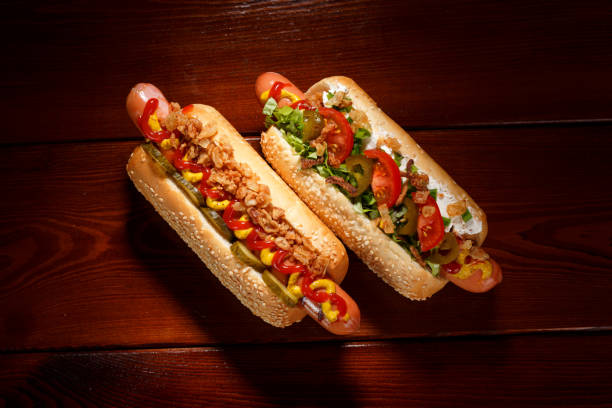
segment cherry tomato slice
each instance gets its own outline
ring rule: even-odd
[[[398,166],[390,155],[380,149],[364,150],[364,155],[369,158],[378,160],[374,167],[371,186],[375,197],[379,205],[386,204],[389,209],[393,207],[401,192],[401,178]]]
[[[353,148],[354,140],[354,135],[349,123],[343,113],[331,108],[325,108],[323,107],[318,109],[321,116],[326,119],[335,122],[338,128],[338,132],[328,135],[326,140],[328,148],[329,162],[333,167],[338,167],[350,154]]]
[[[416,204],[419,208],[419,215],[417,225],[417,230],[422,253],[430,250],[441,243],[445,235],[443,220],[438,206],[435,199],[430,195],[429,195],[425,204]],[[426,217],[423,213],[423,209],[429,206],[434,208],[434,213]],[[414,193],[412,193],[414,201]]]

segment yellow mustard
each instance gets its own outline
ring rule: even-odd
[[[152,131],[153,130],[155,132],[162,130],[157,116],[156,113],[154,113],[149,117],[148,122],[148,124]]]
[[[188,170],[182,170],[182,175],[185,179],[193,184],[195,184],[201,181],[203,177],[203,173],[199,172],[195,173]]]
[[[488,261],[483,261],[485,262],[472,263],[468,265],[462,265],[461,270],[454,276],[460,279],[467,279],[473,274],[475,270],[481,270],[482,274],[480,279],[484,280],[490,277],[492,273],[492,264]]]
[[[301,288],[297,283],[300,274],[301,273],[297,272],[296,273],[292,273],[289,278],[288,285],[287,287],[288,291],[298,298],[304,297]]]
[[[313,290],[319,289],[321,288],[325,288],[327,293],[330,294],[335,293],[335,283],[332,281],[328,279],[318,279],[311,283],[309,287]]]
[[[249,234],[253,231],[253,228],[247,228],[249,229],[236,230],[235,229],[234,234],[238,239],[243,240],[247,238]],[[244,221],[248,221],[248,216],[245,214],[239,218],[239,220]]]
[[[332,310],[332,306],[330,301],[328,300],[321,304],[322,310],[326,318],[332,323],[336,321],[338,317],[339,311],[337,310]]]
[[[206,198],[206,203],[208,207],[216,211],[220,211],[226,209],[230,202],[229,200],[216,201],[209,197]]]
[[[280,98],[286,98],[291,100],[291,102],[296,102],[300,100],[300,98],[296,95],[294,93],[290,92],[284,88],[281,90],[281,94]],[[269,94],[270,90],[267,90],[262,93],[260,97],[261,104],[265,104],[266,102],[269,98]]]
[[[164,139],[160,144],[160,147],[165,150],[169,150],[173,148],[172,144],[170,140],[170,138],[166,138],[168,139]]]
[[[264,248],[264,249],[260,251],[260,259],[263,264],[268,266],[272,265],[272,261],[276,251],[272,251],[268,248]]]

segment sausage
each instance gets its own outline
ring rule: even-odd
[[[501,268],[497,262],[490,258],[487,260],[491,262],[492,268],[491,275],[486,279],[482,280],[482,272],[479,270],[475,270],[467,279],[461,279],[452,274],[442,272],[442,275],[450,281],[461,288],[470,292],[477,293],[482,293],[488,291],[502,281],[503,277]]]
[[[137,83],[130,91],[126,99],[126,107],[128,114],[138,129],[140,130],[138,123],[138,119],[143,111],[146,103],[150,98],[155,98],[159,101],[157,109],[155,113],[159,119],[165,119],[170,111],[170,105],[161,91],[154,85],[147,83]]]
[[[299,97],[299,99],[304,100],[305,96],[303,92],[292,83],[285,77],[277,73],[273,72],[265,72],[258,77],[255,83],[255,92],[258,99],[261,100],[261,97],[264,92],[269,91],[275,82],[281,82],[287,84],[290,84],[283,88]],[[286,98],[281,98],[278,104],[280,107],[292,104],[290,100]]]
[[[339,318],[333,323],[325,319],[321,319],[322,314],[320,305],[305,297],[303,297],[300,303],[309,316],[319,323],[324,328],[334,334],[340,335],[344,335],[352,333],[358,330],[360,326],[360,310],[356,303],[337,283],[336,285],[336,294],[342,297],[346,303],[347,307],[347,312],[350,316],[346,323],[343,319]]]

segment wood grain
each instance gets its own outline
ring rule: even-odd
[[[0,317],[0,350],[11,351],[95,347],[136,347],[242,343],[315,341],[334,338],[309,320],[285,329],[274,329],[253,316],[226,291],[136,191],[125,174],[125,164],[135,142],[94,142],[4,147],[2,190],[9,199],[0,200]],[[612,191],[602,187],[608,185],[607,161],[612,152],[609,136],[612,126],[575,126],[413,132],[413,136],[467,189],[488,214],[490,231],[486,245],[505,270],[505,278],[500,287],[484,295],[473,295],[450,286],[426,302],[411,302],[394,292],[351,255],[351,270],[343,286],[358,302],[362,311],[362,329],[352,339],[371,339],[550,330],[562,328],[611,327],[609,289],[612,285]]]
[[[254,96],[253,83],[259,73],[272,70],[282,72],[304,89],[321,78],[332,75],[352,76],[399,124],[415,128],[438,128],[482,124],[573,121],[608,121],[612,119],[612,81],[608,80],[612,65],[612,26],[609,22],[610,2],[511,1],[507,2],[469,1],[448,2],[422,1],[236,1],[209,2],[163,1],[131,3],[13,2],[5,6],[0,31],[7,40],[0,83],[2,89],[6,131],[0,137],[0,143],[26,143],[45,141],[120,139],[137,137],[122,108],[129,87],[142,80],[158,84],[170,98],[184,104],[199,102],[215,105],[242,133],[254,134],[262,130],[260,111]]]
[[[582,336],[528,336],[479,339],[457,339],[355,343],[323,343],[314,348],[303,344],[281,345],[252,345],[225,347],[160,350],[17,354],[0,356],[0,405],[13,406],[151,406],[247,406],[252,407],[291,406],[392,406],[453,407],[496,406],[597,407],[610,406],[610,388],[612,384],[612,335]]]

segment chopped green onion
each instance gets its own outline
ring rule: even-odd
[[[330,92],[327,93],[327,98],[330,99],[332,99],[334,95],[334,93]]]
[[[263,114],[267,116],[271,115],[273,113],[277,106],[277,102],[274,98],[270,97],[266,102],[263,109]]]
[[[442,217],[443,223],[445,227],[449,226],[451,222],[451,219],[446,217]]]
[[[440,265],[438,264],[433,263],[427,260],[425,260],[426,264],[431,268],[431,272],[434,277],[437,277],[439,274]]]
[[[400,167],[402,159],[402,155],[394,151],[393,154],[393,158],[398,167]]]
[[[471,213],[470,213],[469,209],[465,209],[467,210],[461,216],[464,222],[468,222],[469,221],[473,218]]]
[[[411,165],[411,170],[410,168],[411,173],[416,173],[418,172],[418,168],[414,165]]]

